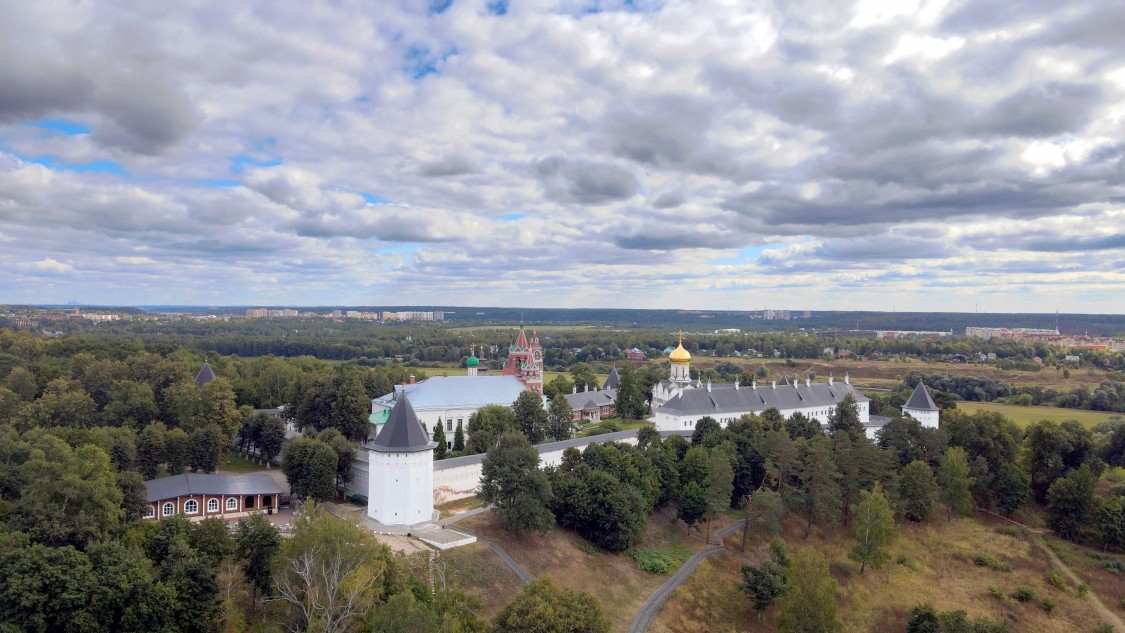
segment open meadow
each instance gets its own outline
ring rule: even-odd
[[[1025,427],[1038,421],[1045,420],[1056,422],[1071,420],[1077,421],[1088,428],[1113,417],[1123,415],[1118,413],[1066,408],[1042,406],[1024,406],[994,402],[982,402],[960,401],[956,404],[958,409],[971,413],[982,411],[1001,413],[1021,427]]]

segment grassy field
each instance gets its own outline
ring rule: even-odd
[[[1088,428],[1119,414],[1086,410],[1039,406],[1023,406],[991,402],[977,402],[961,401],[956,404],[958,409],[971,413],[982,411],[1001,413],[1022,427],[1044,420],[1059,422],[1070,420],[1075,420]]]
[[[1007,622],[1009,630],[1054,633],[1095,630],[1101,621],[1074,587],[1056,588],[1045,580],[1050,565],[1045,554],[1017,530],[972,519],[956,519],[949,523],[937,512],[935,518],[924,524],[905,524],[890,549],[891,559],[882,569],[859,574],[857,565],[846,557],[853,540],[840,532],[815,533],[808,539],[802,539],[803,524],[791,516],[784,533],[791,551],[797,547],[812,546],[829,558],[831,575],[842,585],[836,599],[846,633],[903,632],[910,609],[925,602],[940,610],[964,610],[972,617],[986,617]],[[675,594],[648,629],[654,633],[685,633],[697,631],[776,631],[776,614],[772,611],[759,620],[746,597],[737,592],[741,563],[761,561],[766,554],[766,540],[757,536],[746,556],[732,551],[728,556],[708,561]],[[974,557],[987,555],[1011,569],[1006,571],[975,565]],[[1023,604],[1010,597],[1020,586],[1030,589],[1035,598]],[[1090,584],[1113,607],[1120,589],[1102,591]],[[1041,607],[1044,597],[1058,605],[1050,614]],[[1104,571],[1109,581],[1121,578]]]
[[[264,466],[244,458],[233,450],[229,450],[224,453],[219,462],[218,470],[228,473],[249,473],[267,470]]]
[[[544,536],[532,535],[517,537],[503,529],[503,520],[489,511],[460,523],[495,540],[533,576],[547,574],[558,584],[576,590],[588,591],[598,598],[613,624],[611,631],[624,632],[641,605],[668,577],[639,571],[628,554],[610,554],[601,552],[572,532],[555,528]],[[640,548],[663,548],[684,549],[692,553],[704,545],[685,536],[663,515],[657,514],[650,521]],[[504,573],[497,572],[484,578],[482,584],[462,582],[469,592],[482,598],[486,603],[485,615],[491,615],[516,594],[522,587],[503,584],[502,579],[516,576],[504,567]],[[487,552],[465,548],[443,553],[440,558],[457,568],[470,568],[482,562],[491,570],[499,560],[486,546]]]

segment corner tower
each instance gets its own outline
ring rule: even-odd
[[[433,520],[433,450],[436,446],[418,420],[404,390],[375,440],[369,443],[368,516],[385,525],[411,525]]]
[[[912,394],[902,409],[902,413],[915,419],[924,427],[939,428],[939,420],[940,410],[929,394],[924,384],[920,381],[915,388]]]

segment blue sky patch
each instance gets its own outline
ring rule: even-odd
[[[508,0],[495,0],[487,4],[487,10],[492,14],[498,16],[506,15],[509,4]]]
[[[520,220],[526,217],[526,214],[522,213],[511,213],[509,214],[501,215],[498,219],[505,222],[512,222]]]
[[[429,15],[440,14],[447,10],[453,3],[453,0],[430,0],[429,5]]]
[[[361,192],[360,195],[370,204],[380,205],[385,204],[389,204],[392,202],[390,200],[384,199],[369,193]]]
[[[51,156],[41,156],[29,158],[19,156],[23,161],[39,164],[57,171],[67,171],[77,173],[101,172],[114,174],[123,177],[130,177],[128,173],[119,162],[108,160],[97,160],[87,163],[70,163],[59,160]]]
[[[93,130],[89,126],[72,120],[47,118],[25,123],[25,125],[55,132],[71,136],[90,134]]]
[[[265,159],[267,160],[256,159],[248,155],[242,154],[231,158],[230,172],[234,174],[242,174],[246,167],[271,167],[281,165],[282,161],[275,159]]]

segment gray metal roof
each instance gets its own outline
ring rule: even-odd
[[[186,473],[165,478],[150,480],[145,482],[147,493],[146,497],[148,502],[196,494],[219,495],[237,495],[282,494],[283,490],[271,475],[264,473],[238,474],[214,474]]]
[[[866,402],[870,400],[848,384],[838,382],[833,384],[821,383],[768,386],[743,386],[736,388],[734,384],[717,384],[709,388],[697,388],[687,389],[661,406],[658,410],[677,415],[692,415],[696,414],[711,415],[727,413],[759,412],[772,407],[782,410],[836,405],[850,392],[857,402]]]
[[[514,376],[436,376],[414,384],[396,385],[393,393],[386,394],[373,400],[373,405],[389,409],[394,406],[398,395],[405,389],[416,411],[430,411],[457,408],[478,408],[488,405],[495,405],[511,406],[526,387]]]
[[[616,395],[616,389],[604,389],[599,391],[589,391],[566,394],[563,394],[572,410],[577,410],[590,409],[610,405],[615,403]]]
[[[619,382],[619,374],[616,368],[617,367],[613,367],[606,380],[603,385],[603,389],[617,389]]]
[[[215,376],[208,362],[205,361],[194,380],[197,387],[202,387],[207,383],[215,379]]]
[[[427,432],[423,429],[407,396],[403,395],[398,400],[376,438],[368,446],[373,450],[380,452],[417,452],[425,450],[431,450],[437,445],[430,438]]]
[[[920,381],[916,386],[911,396],[903,407],[907,409],[935,411],[940,410],[931,397],[925,387],[923,382]]]

